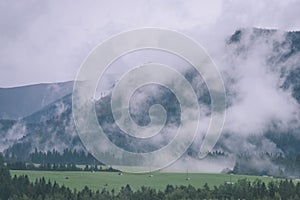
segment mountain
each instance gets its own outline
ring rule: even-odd
[[[0,119],[14,119],[14,120],[25,117],[31,114],[40,110],[49,104],[59,99],[68,94],[72,93],[73,86],[73,82],[71,81],[69,82],[41,84],[25,86],[10,88],[0,88]]]
[[[225,124],[223,133],[213,151],[223,152],[217,155],[229,155],[235,158],[242,154],[254,160],[259,160],[259,164],[253,166],[261,169],[262,173],[267,173],[271,165],[275,166],[270,173],[277,173],[279,164],[270,158],[261,159],[260,154],[266,152],[273,155],[296,156],[300,153],[300,138],[299,134],[300,128],[299,116],[300,110],[300,32],[285,32],[277,30],[255,29],[240,29],[227,38],[225,45],[224,59],[220,63],[225,66],[222,72],[227,94],[228,120]],[[0,144],[0,150],[25,158],[36,148],[43,151],[55,149],[62,152],[66,148],[80,150],[85,150],[76,132],[72,116],[72,82],[36,85],[17,88],[0,89],[0,133],[1,137]],[[168,131],[170,127],[177,128],[180,123],[180,106],[174,94],[166,88],[159,86],[146,86],[136,91],[130,103],[133,108],[130,112],[135,122],[141,125],[146,125],[149,121],[148,110],[151,105],[159,103],[166,109],[167,115],[166,127],[160,136],[167,135],[169,139],[174,136],[172,132]],[[167,144],[166,140],[158,140],[154,137],[147,141],[139,140],[123,133],[115,124],[110,107],[111,94],[109,92],[95,103],[99,122],[103,127],[109,139],[119,146],[135,152],[142,152],[155,150]],[[206,86],[200,75],[192,67],[183,73],[194,89],[205,117],[209,116],[210,96]],[[188,155],[196,157],[202,139],[198,139],[188,151]],[[24,103],[18,104],[18,99],[24,99]],[[236,169],[242,169],[241,164]]]
[[[262,136],[273,143],[281,151],[286,154],[296,154],[300,153],[300,148],[297,144],[300,140],[299,129],[300,131],[300,124],[298,121],[300,106],[300,56],[300,31],[286,32],[275,30],[261,29],[255,28],[253,29],[244,29],[238,30],[231,36],[227,42],[229,48],[236,57],[235,60],[242,59],[246,61],[238,64],[251,63],[251,59],[256,58],[259,62],[263,62],[262,66],[266,69],[260,73],[264,73],[266,79],[271,76],[274,88],[279,95],[287,100],[286,102],[281,102],[277,104],[280,107],[272,107],[277,113],[284,112],[286,105],[281,104],[284,103],[288,104],[292,108],[285,114],[290,116],[278,120],[274,119],[270,120],[268,128],[264,130],[262,134],[251,133],[250,137],[258,137]],[[252,89],[260,90],[264,85],[258,85],[258,87]],[[276,100],[269,96],[269,104]],[[287,122],[286,126],[281,126],[285,119]],[[253,54],[257,54],[260,56],[253,56]],[[255,100],[259,100],[258,96]],[[248,73],[252,73],[251,71],[247,72]],[[241,68],[244,66],[238,66]]]
[[[71,113],[71,96],[70,94],[46,106],[42,109],[20,120],[0,120],[0,125],[3,124],[0,129],[0,133],[6,140],[1,140],[0,147],[7,147],[6,150],[20,158],[27,159],[30,153],[36,148],[41,151],[46,151],[55,149],[61,152],[67,148],[74,150],[75,149],[83,150],[84,149],[76,132]],[[11,135],[16,137],[8,137]],[[20,134],[20,138],[16,136]],[[9,138],[13,138],[11,140],[7,140]]]

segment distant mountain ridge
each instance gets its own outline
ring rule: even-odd
[[[68,82],[54,83],[45,83],[32,85],[24,86],[9,88],[0,88],[0,119],[10,119],[14,120],[25,117],[31,114],[40,110],[44,107],[57,100],[68,94],[72,93],[73,85],[73,80]]]

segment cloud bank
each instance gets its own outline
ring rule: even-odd
[[[298,29],[300,25],[297,15],[300,5],[299,1],[292,0],[286,1],[253,1],[249,2],[231,1],[223,1],[219,0],[205,3],[194,0],[190,1],[132,1],[126,2],[112,1],[108,2],[100,1],[79,1],[75,3],[71,1],[40,1],[33,0],[25,2],[5,1],[0,2],[0,49],[1,58],[0,63],[0,87],[10,87],[42,82],[54,82],[70,80],[74,80],[77,71],[82,61],[97,44],[114,34],[131,29],[151,26],[174,29],[185,33],[195,38],[213,55],[216,48],[220,48],[220,42],[227,36],[239,27],[269,27],[290,30]]]

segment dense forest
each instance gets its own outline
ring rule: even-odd
[[[83,167],[78,167],[77,165],[73,164],[53,164],[49,163],[39,164],[38,165],[30,163],[20,162],[13,162],[11,163],[6,163],[6,167],[10,170],[29,170],[48,171],[90,171],[113,172],[120,172],[119,170],[115,169],[110,166],[110,167],[99,165],[101,166],[95,165],[86,165]]]
[[[56,182],[52,183],[41,178],[32,183],[27,176],[11,177],[10,172],[4,164],[2,155],[0,153],[0,199],[5,200],[11,199],[12,200],[26,200],[31,199],[40,200],[59,199],[78,200],[83,200],[87,199],[92,200],[101,199],[110,200],[133,200],[138,199],[153,200],[170,199],[168,200],[189,199],[273,199],[300,199],[300,182],[295,183],[291,180],[285,180],[270,182],[267,184],[259,180],[252,182],[245,179],[240,180],[235,183],[227,183],[211,188],[206,184],[201,188],[196,188],[190,185],[188,186],[177,186],[167,185],[164,191],[158,191],[154,189],[142,186],[139,190],[133,191],[129,185],[122,187],[120,191],[109,191],[105,189],[93,191],[86,187],[82,191],[72,190],[67,187],[58,185]]]
[[[72,151],[68,149],[64,149],[62,153],[61,153],[54,149],[50,151],[45,152],[39,151],[35,148],[34,152],[30,153],[28,157],[20,157],[13,151],[8,151],[10,150],[5,151],[4,155],[4,159],[7,163],[23,161],[24,162],[34,163],[39,164],[51,163],[52,164],[78,164],[83,165],[87,164],[92,165],[103,165],[103,164],[93,157],[90,153],[86,153],[83,151],[75,151],[77,150]]]

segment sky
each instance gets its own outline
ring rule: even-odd
[[[300,1],[294,0],[239,1],[235,0],[223,1],[219,0],[211,1],[199,1],[195,0],[185,1],[174,0],[160,1],[135,0],[121,1],[73,1],[69,0],[61,1],[55,0],[51,1],[27,0],[29,1],[0,0],[0,87],[10,87],[40,83],[74,80],[80,65],[94,47],[106,39],[118,33],[133,29],[147,27],[156,27],[172,29],[189,35],[205,47],[214,59],[216,49],[223,43],[225,38],[229,36],[238,28],[247,27],[275,28],[283,30],[300,30],[299,14],[300,6]]]

